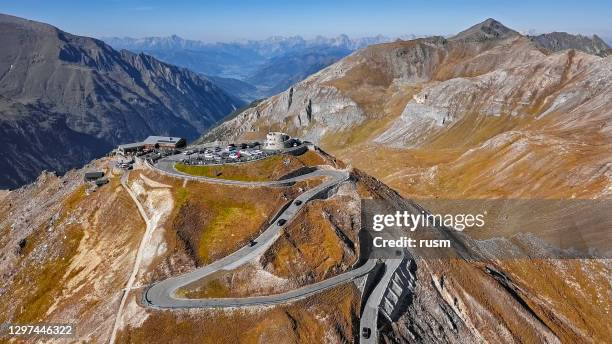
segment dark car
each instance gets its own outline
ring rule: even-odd
[[[296,200],[294,203],[294,205],[299,206],[303,203],[302,202],[301,200]]]
[[[286,220],[284,219],[280,219],[277,221],[277,225],[279,226],[283,226],[286,222]]]
[[[252,247],[256,245],[257,243],[256,241],[252,240],[249,241],[249,246]]]
[[[362,337],[367,339],[370,338],[371,334],[371,329],[367,327],[364,327],[362,330]]]

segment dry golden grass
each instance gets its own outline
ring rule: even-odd
[[[213,343],[323,343],[327,340],[338,342],[353,342],[356,333],[355,325],[358,319],[360,292],[351,284],[333,289],[323,293],[292,304],[263,309],[249,309],[229,311],[199,311],[183,312],[150,310],[147,320],[138,328],[127,327],[118,334],[117,342],[142,343],[158,342],[169,343],[183,343],[188,342]]]
[[[276,285],[265,285],[256,281],[257,277],[257,272],[254,266],[249,264],[241,266],[231,271],[219,271],[179,289],[177,293],[183,297],[188,298],[216,298],[239,297],[244,297],[275,294],[286,291],[286,286]]]
[[[325,164],[325,160],[316,153],[309,150],[303,154],[298,156],[286,155],[276,155],[260,160],[252,162],[236,164],[229,164],[214,166],[192,166],[181,164],[176,164],[176,169],[181,172],[192,175],[233,180],[246,181],[263,181],[276,180],[285,175],[302,167],[311,166],[315,166]]]
[[[158,280],[184,271],[190,267],[207,264],[231,253],[243,246],[256,237],[267,227],[271,218],[285,203],[294,198],[304,190],[321,183],[321,178],[299,182],[289,187],[242,187],[191,181],[186,182],[181,179],[159,175],[151,171],[134,171],[131,178],[139,178],[139,172],[152,180],[171,186],[170,191],[174,200],[174,208],[165,222],[164,240],[168,248],[167,253],[156,258],[151,265],[152,271],[151,280]]]
[[[357,228],[351,227],[355,219],[344,211],[340,212],[346,199],[334,199],[332,200],[319,200],[308,203],[292,223],[287,226],[283,235],[262,257],[262,264],[268,272],[284,279],[282,283],[259,278],[256,268],[252,265],[245,265],[233,270],[216,273],[187,286],[180,291],[186,297],[192,298],[213,297],[239,297],[274,294],[287,291],[293,288],[322,280],[348,270],[356,260],[358,248],[357,237]]]
[[[609,276],[609,270],[603,261],[597,260],[567,260],[521,259],[519,260],[506,260],[501,262],[504,269],[511,272],[511,278],[519,284],[524,292],[528,292],[531,297],[526,297],[528,304],[545,322],[563,342],[581,342],[585,336],[596,342],[605,342],[612,337],[612,330],[609,325],[607,310],[611,307]]]
[[[83,333],[105,332],[105,326],[100,324],[114,314],[114,305],[102,305],[111,302],[124,285],[144,226],[134,204],[115,177],[106,185],[87,195],[85,191],[86,185],[78,187],[63,199],[52,228],[48,229],[47,222],[33,231],[26,239],[26,245],[19,255],[15,274],[2,295],[12,301],[0,304],[0,321],[26,323],[60,321],[78,323]],[[111,265],[116,263],[120,268],[109,275]],[[93,321],[97,323],[95,330],[89,327]],[[41,192],[50,187],[44,183]],[[96,297],[90,297],[95,290]]]
[[[347,200],[339,199],[318,200],[308,203],[293,221],[286,227],[282,236],[262,257],[262,265],[275,275],[283,278],[298,279],[302,283],[320,281],[346,270],[356,261],[358,253],[357,234],[358,228],[352,228],[351,214],[339,211]]]
[[[268,220],[273,213],[286,202],[284,190],[280,188],[244,188],[192,182],[185,187],[176,188],[173,192],[176,202],[175,209],[172,217],[169,221],[170,226],[196,260],[197,265],[205,264],[222,257],[234,251],[256,236],[267,226]]]

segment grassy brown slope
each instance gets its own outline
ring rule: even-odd
[[[178,163],[175,168],[181,172],[192,175],[242,181],[263,181],[276,180],[285,175],[302,167],[322,165],[325,164],[325,160],[316,153],[309,150],[303,154],[298,156],[286,155],[276,155],[257,161],[245,163],[220,165],[216,166],[192,166]]]
[[[540,342],[544,340],[543,333],[549,331],[563,342],[605,341],[610,335],[610,328],[606,326],[607,312],[610,307],[609,280],[610,263],[606,260],[584,260],[502,259],[494,261],[480,261],[470,262],[459,259],[425,259],[416,261],[417,281],[421,281],[421,288],[407,304],[408,309],[393,329],[387,328],[382,335],[406,341],[413,337],[415,328],[420,331],[419,325],[413,325],[421,319],[427,319],[427,326],[435,327],[438,320],[441,332],[448,320],[444,318],[438,319],[426,309],[433,301],[436,308],[459,316],[461,326],[473,327],[484,340],[495,342],[511,340],[522,342]],[[357,173],[358,179],[369,188],[362,190],[363,196],[393,200],[396,196],[390,189],[362,173]],[[512,293],[486,271],[487,267],[492,267],[506,275],[514,287]],[[439,333],[432,339],[437,340],[456,331],[452,330],[446,334]],[[432,332],[425,331],[429,336]]]
[[[151,312],[146,320],[139,328],[129,327],[121,331],[118,336],[117,342],[144,343],[154,342],[177,343],[191,342],[210,343],[322,343],[330,341],[335,342],[351,342],[355,340],[354,324],[358,321],[359,303],[359,292],[353,285],[346,285],[289,305],[265,309],[236,310],[231,312],[215,311],[201,311],[177,312],[159,311]]]
[[[262,258],[261,262],[264,267],[276,276],[287,278],[298,278],[304,283],[320,281],[348,269],[357,259],[358,253],[357,234],[358,230],[356,214],[341,210],[351,200],[346,197],[339,197],[322,201],[314,201],[308,204],[298,216],[285,229],[281,237]]]
[[[164,239],[168,245],[169,256],[157,259],[167,260],[174,254],[190,260],[197,265],[206,264],[236,250],[258,234],[265,226],[269,217],[293,195],[287,188],[246,188],[224,185],[199,182],[184,182],[178,179],[162,176],[149,171],[142,172],[150,179],[170,186],[169,191],[174,201],[173,209],[165,221]],[[142,201],[146,202],[149,196],[145,193]],[[139,178],[137,171],[132,178]]]
[[[16,259],[11,274],[6,274],[4,295],[9,301],[0,304],[0,321],[27,323],[37,322],[77,324],[77,336],[89,336],[105,338],[110,329],[121,291],[126,282],[144,226],[135,206],[119,182],[119,177],[112,177],[110,183],[88,194],[79,174],[72,172],[63,178],[47,177],[43,182],[28,186],[23,194],[30,205],[46,203],[39,214],[30,216],[29,220],[33,223],[43,220],[40,225],[36,225],[26,238],[24,247],[16,252]],[[28,208],[20,208],[20,193],[7,196],[12,204],[12,220]],[[7,247],[2,247],[2,252],[13,252]],[[97,165],[105,165],[104,161],[97,161]],[[49,190],[55,195],[45,195]],[[58,202],[53,198],[59,196]]]
[[[149,179],[169,186],[168,191],[173,200],[173,207],[169,214],[162,219],[164,230],[162,230],[165,253],[155,257],[146,274],[147,282],[162,279],[214,261],[235,251],[256,237],[266,228],[277,210],[306,189],[313,187],[321,182],[320,178],[300,182],[288,187],[242,187],[184,180],[160,175],[148,170],[135,170],[129,179],[136,182],[142,174]],[[141,202],[149,204],[154,203],[151,189],[145,187],[146,192],[140,196]]]
[[[288,225],[280,239],[266,252],[257,265],[248,264],[227,272],[223,271],[212,275],[183,288],[179,291],[187,298],[239,297],[274,294],[323,280],[349,270],[356,261],[359,250],[357,236],[358,214],[347,211],[346,206],[350,201],[347,195],[331,199],[317,200],[307,204],[292,223]]]

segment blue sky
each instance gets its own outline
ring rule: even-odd
[[[107,0],[103,1],[93,0],[24,0],[10,1],[0,0],[0,12],[49,23],[71,33],[96,37],[109,36],[130,36],[134,37],[178,35],[186,38],[210,41],[223,41],[241,39],[259,39],[274,35],[301,35],[308,38],[317,35],[331,36],[344,33],[354,37],[382,34],[392,36],[407,34],[427,35],[432,34],[442,35],[455,33],[489,17],[499,20],[507,26],[519,31],[534,30],[538,32],[565,31],[572,33],[596,34],[606,37],[612,37],[612,1],[558,1],[500,0],[476,1],[467,0],[443,1],[380,0],[376,1],[314,0],[291,1],[261,0],[242,1],[230,0],[213,1]]]

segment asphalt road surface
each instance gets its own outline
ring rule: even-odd
[[[362,276],[370,272],[376,264],[376,260],[368,260],[365,264],[350,271],[316,283],[279,294],[263,296],[239,298],[201,299],[189,299],[178,297],[176,293],[177,289],[194,282],[219,271],[231,270],[261,256],[280,237],[282,227],[275,222],[254,240],[256,244],[252,246],[246,246],[227,256],[208,265],[182,275],[161,281],[147,288],[143,294],[143,302],[153,308],[205,308],[234,307],[279,304],[297,300],[312,295]],[[318,177],[329,177],[325,182],[299,195],[277,218],[286,220],[285,226],[294,219],[300,209],[309,201],[321,193],[347,180],[349,176],[348,172],[331,169],[319,169],[307,174],[279,181],[249,182],[229,180],[187,175],[174,169],[174,165],[180,156],[172,156],[162,159],[151,167],[172,176],[215,183],[244,186],[266,186],[281,185]],[[301,200],[300,206],[295,204],[295,200]]]
[[[404,250],[400,250],[403,254],[396,259],[385,259],[384,274],[369,296],[366,302],[360,318],[360,327],[359,331],[360,339],[359,343],[378,343],[378,331],[377,327],[379,311],[379,307],[382,301],[385,292],[394,273],[402,262],[405,254],[407,254]],[[362,330],[368,327],[371,331],[369,338],[364,338]]]
[[[188,299],[177,296],[176,291],[180,288],[217,272],[231,270],[261,256],[280,237],[282,227],[275,222],[254,240],[256,245],[243,247],[231,254],[208,265],[185,274],[158,282],[146,288],[143,294],[143,303],[149,307],[163,309],[207,308],[243,307],[248,306],[273,305],[296,301],[368,274],[379,262],[375,259],[369,259],[362,265],[352,270],[325,280],[283,293],[271,295],[239,298],[220,298]],[[332,169],[320,168],[310,173],[283,180],[256,182],[247,182],[188,175],[176,170],[173,165],[183,156],[176,155],[162,159],[153,165],[147,163],[148,166],[166,175],[191,180],[199,180],[213,183],[251,187],[284,185],[317,177],[329,177],[325,182],[299,195],[276,219],[286,219],[285,225],[289,224],[304,205],[321,193],[349,179],[349,172]],[[380,304],[390,279],[402,260],[404,251],[401,258],[385,260],[385,272],[374,288],[365,304],[360,321],[360,343],[376,343],[378,339],[377,323]],[[362,337],[362,330],[365,326],[371,329],[370,339]],[[303,201],[299,206],[295,204],[295,200]]]

